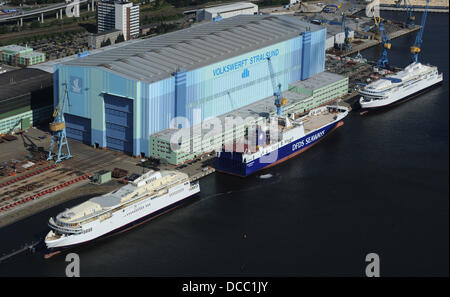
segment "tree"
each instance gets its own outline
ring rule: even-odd
[[[119,43],[125,41],[123,34],[119,34],[117,38],[115,43]]]
[[[102,41],[101,43],[101,47],[102,47],[106,46],[111,45],[111,40],[108,38],[106,41]]]
[[[34,21],[30,24],[30,28],[34,29],[35,28],[39,28],[40,26],[40,22],[36,20]]]

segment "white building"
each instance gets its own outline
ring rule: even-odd
[[[345,33],[342,28],[341,26],[334,26],[328,25],[327,28],[327,35],[326,39],[325,48],[327,50],[332,48],[336,45],[344,44],[345,40]],[[348,35],[349,38],[354,38],[354,31],[350,28]]]
[[[126,0],[102,0],[98,2],[97,17],[98,33],[109,31],[114,29],[122,31],[125,40],[128,40],[139,35],[139,5],[134,5]]]
[[[226,18],[232,17],[238,15],[244,14],[251,15],[258,14],[258,7],[255,3],[241,2],[227,5],[213,7],[202,9],[197,11],[197,21],[215,21]]]

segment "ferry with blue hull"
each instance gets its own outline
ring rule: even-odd
[[[217,153],[216,164],[216,171],[227,173],[244,177],[263,169],[270,167],[285,161],[299,154],[317,143],[335,129],[343,125],[343,119],[348,115],[349,109],[343,106],[334,106],[328,105],[311,110],[307,115],[295,119],[295,115],[288,117],[276,117],[278,135],[273,136],[268,129],[260,126],[256,128],[254,133],[249,133],[248,139],[242,143],[235,143],[223,147],[221,151]]]

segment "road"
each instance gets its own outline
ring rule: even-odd
[[[41,13],[45,13],[62,9],[65,9],[67,6],[73,4],[71,3],[60,3],[58,4],[53,4],[45,7],[27,11],[22,13],[23,14],[16,14],[10,15],[6,14],[0,16],[0,22],[2,22],[11,21],[16,19],[25,18],[41,14]],[[79,3],[82,4],[87,2],[91,0],[78,0]]]

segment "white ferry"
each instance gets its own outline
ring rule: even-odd
[[[359,91],[360,97],[359,103],[363,109],[369,109],[382,107],[403,101],[412,97],[439,83],[441,83],[443,79],[443,75],[438,73],[437,67],[428,65],[424,65],[418,62],[414,62],[396,74],[382,78],[369,84]]]
[[[52,250],[70,247],[87,242],[119,232],[127,230],[152,218],[170,210],[181,204],[182,201],[200,192],[199,183],[191,183],[187,174],[176,171],[156,171],[152,170],[114,191],[91,199],[59,214],[54,218],[50,218],[48,224],[51,229],[44,240],[48,249]]]

